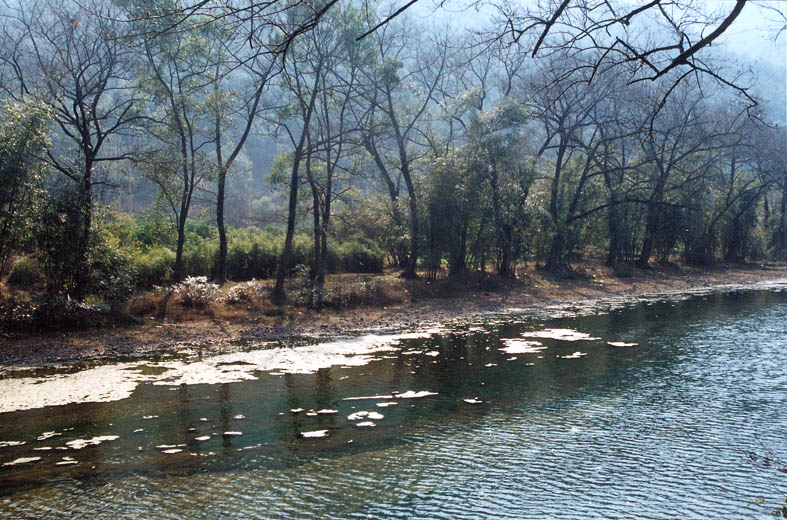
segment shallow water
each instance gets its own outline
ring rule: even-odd
[[[0,517],[207,518],[659,518],[770,518],[787,496],[787,431],[787,290],[778,284],[766,289],[655,298],[632,305],[596,305],[591,309],[546,309],[535,318],[508,315],[421,333],[364,336],[316,346],[305,340],[294,346],[277,345],[200,360],[154,360],[18,374],[0,379],[0,408],[11,411],[0,413]],[[762,454],[785,463],[763,461]]]

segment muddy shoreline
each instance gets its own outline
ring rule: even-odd
[[[513,309],[524,314],[555,305],[578,303],[588,304],[612,299],[626,301],[657,293],[687,291],[735,284],[744,285],[760,282],[787,279],[787,267],[759,266],[724,266],[708,269],[665,267],[645,271],[633,270],[623,278],[616,277],[609,269],[597,266],[577,277],[553,276],[533,271],[526,275],[527,282],[507,286],[496,291],[468,290],[449,297],[432,297],[395,305],[354,307],[349,309],[330,309],[317,312],[291,306],[283,316],[275,318],[263,317],[239,321],[208,319],[171,323],[154,321],[134,327],[55,333],[7,335],[0,337],[0,374],[8,369],[67,365],[102,360],[172,355],[185,349],[198,350],[204,355],[233,351],[252,341],[277,341],[286,344],[300,336],[331,336],[369,331],[399,331],[480,317]]]

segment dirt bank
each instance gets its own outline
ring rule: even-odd
[[[625,296],[634,297],[666,291],[678,291],[731,284],[745,284],[768,280],[787,279],[787,267],[745,266],[722,266],[707,270],[692,268],[662,267],[645,271],[633,269],[615,276],[610,269],[597,265],[586,269],[577,276],[555,276],[532,270],[520,272],[523,282],[511,283],[493,290],[471,289],[452,287],[448,296],[436,296],[440,291],[430,290],[430,282],[422,281],[402,290],[408,295],[402,303],[324,310],[318,313],[297,307],[288,307],[273,317],[261,313],[221,318],[203,316],[184,321],[160,321],[149,318],[140,326],[61,333],[3,335],[0,339],[0,369],[74,363],[93,360],[170,354],[186,346],[199,346],[206,352],[221,352],[233,348],[234,344],[249,340],[284,340],[302,335],[332,335],[356,331],[385,329],[390,330],[405,329],[516,308],[537,308],[541,306]],[[389,274],[388,283],[406,283],[390,281],[396,278]]]

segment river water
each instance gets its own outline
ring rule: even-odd
[[[529,316],[509,314],[403,334],[249,346],[208,359],[185,347],[180,357],[6,374],[0,381],[0,515],[4,518],[444,518],[449,519],[552,518],[772,518],[787,496],[787,283],[762,286],[544,309]]]

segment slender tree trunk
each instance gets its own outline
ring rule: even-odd
[[[180,282],[184,277],[183,254],[185,239],[185,235],[186,213],[182,211],[178,218],[177,229],[177,239],[176,254],[174,270],[174,282]]]
[[[555,227],[547,260],[544,269],[550,272],[556,272],[563,266],[563,250],[564,242],[562,225],[558,205],[560,181],[564,156],[566,149],[566,141],[561,134],[560,139],[561,139],[555,165],[555,169],[550,188],[549,214]]]
[[[215,123],[216,153],[218,172],[217,200],[216,211],[217,226],[219,235],[219,253],[215,277],[216,281],[222,285],[227,279],[228,272],[227,263],[228,246],[224,218],[225,193],[226,177],[227,172],[223,160],[221,137],[222,139],[221,122],[219,115],[217,113]]]
[[[78,216],[79,220],[79,232],[76,261],[70,268],[75,271],[70,273],[75,285],[73,293],[73,297],[78,301],[82,301],[86,295],[89,271],[88,261],[90,242],[90,235],[92,223],[92,182],[91,178],[92,174],[92,160],[88,158],[85,165],[85,171],[82,180],[82,184],[79,188]]]
[[[781,197],[780,211],[778,233],[777,247],[783,255],[787,250],[787,177],[784,180]]]
[[[289,261],[296,218],[298,185],[299,179],[298,172],[301,159],[301,150],[297,148],[291,172],[289,196],[287,227],[283,249],[278,262],[274,288],[271,297],[272,302],[278,306],[286,302],[286,294],[284,288],[284,282]]]
[[[661,165],[659,165],[659,175],[654,192],[648,203],[648,207],[644,240],[640,256],[637,262],[637,266],[643,269],[647,269],[655,242],[661,205],[665,188],[667,175]]]
[[[394,131],[399,154],[400,164],[400,169],[408,191],[410,215],[410,252],[404,275],[408,279],[416,279],[418,276],[416,271],[418,256],[419,222],[418,214],[417,197],[409,166],[410,166],[407,155],[405,139],[399,126],[394,109],[390,90],[386,91],[388,106],[388,114],[392,124]]]
[[[286,302],[286,295],[284,287],[284,283],[291,250],[296,218],[299,175],[299,166],[302,159],[305,142],[314,108],[321,74],[322,63],[320,63],[315,73],[315,80],[313,85],[309,103],[305,111],[303,121],[303,127],[299,141],[295,151],[290,181],[287,227],[284,245],[277,267],[275,283],[271,296],[272,302],[278,306]]]

